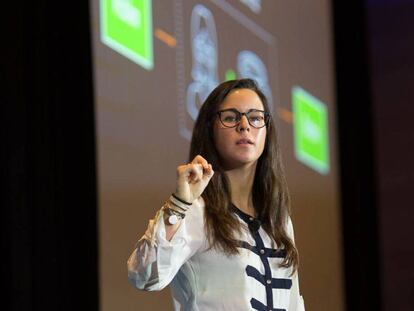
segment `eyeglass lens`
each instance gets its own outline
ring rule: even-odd
[[[224,126],[229,127],[234,127],[238,125],[240,121],[243,114],[247,117],[249,124],[254,127],[259,128],[264,127],[266,123],[266,117],[264,112],[262,111],[252,110],[246,113],[241,113],[237,111],[233,110],[228,110],[220,112],[220,119]]]

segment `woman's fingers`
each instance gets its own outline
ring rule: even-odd
[[[191,202],[195,199],[199,197],[209,182],[214,173],[212,165],[207,162],[204,158],[200,156],[196,156],[191,163],[183,165],[177,166],[177,180],[176,195],[186,201]]]
[[[207,162],[202,156],[198,155],[193,159],[191,163],[184,165],[179,166],[177,169],[177,174],[179,179],[183,180],[187,180],[187,182],[193,184],[198,182],[204,179],[209,179],[213,176],[214,172],[212,168],[212,165]]]
[[[206,159],[204,159],[201,155],[197,155],[192,161],[191,163],[196,164],[201,164],[204,170],[207,170],[209,166],[209,165]]]
[[[201,164],[193,164],[191,163],[186,165],[182,165],[177,168],[177,174],[179,178],[183,179],[187,179],[187,178],[191,181],[193,181],[197,179],[201,179],[203,175],[203,168]]]
[[[201,164],[203,168],[203,177],[211,178],[213,176],[214,172],[212,168],[212,165],[208,163],[206,159],[204,159],[201,155],[197,155],[193,160],[192,163],[194,163]]]
[[[203,168],[201,164],[189,164],[188,167],[189,167],[188,172],[189,181],[193,183],[195,183],[199,181],[203,178]]]
[[[212,168],[212,165],[210,164],[208,164],[207,167],[208,168],[204,170],[204,173],[205,177],[210,178],[213,176],[214,172]]]

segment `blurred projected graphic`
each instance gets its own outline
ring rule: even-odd
[[[248,7],[254,12],[258,14],[261,12],[262,6],[262,1],[260,0],[239,0]]]
[[[297,159],[308,166],[322,174],[327,174],[329,171],[329,152],[328,129],[328,118],[326,105],[300,87],[294,87],[292,91],[294,122],[294,138],[295,154]]]
[[[196,5],[192,11],[191,20],[191,35],[192,65],[191,74],[192,80],[187,89],[187,111],[193,120],[196,120],[201,105],[209,94],[218,83],[218,74],[217,69],[218,63],[217,38],[216,29],[212,13],[205,7],[201,5]],[[188,139],[189,132],[183,133]]]
[[[217,84],[225,80],[240,78],[250,78],[255,79],[269,100],[270,109],[273,109],[273,94],[268,71],[269,55],[275,55],[275,40],[273,36],[226,2],[219,0],[211,1],[220,9],[215,11],[215,16],[209,7],[192,1],[175,0],[177,13],[175,19],[180,27],[176,27],[177,49],[177,72],[182,73],[177,75],[178,85],[185,88],[182,93],[179,86],[178,91],[178,103],[180,107],[179,124],[180,136],[190,140],[194,122],[198,115],[200,107],[207,97]],[[188,21],[180,12],[189,12],[190,17]],[[235,33],[243,34],[239,37],[233,38]],[[186,61],[191,59],[191,64],[186,64]],[[185,44],[189,38],[190,45]],[[191,68],[186,70],[186,65]],[[229,45],[229,40],[233,40]]]
[[[239,53],[238,58],[238,67],[241,77],[248,77],[256,80],[258,84],[264,93],[268,100],[271,109],[273,104],[271,88],[269,86],[267,70],[265,65],[261,59],[255,53],[246,50]]]
[[[101,38],[102,42],[111,48],[132,61],[149,70],[153,69],[153,58],[152,17],[151,0],[101,0],[100,4]]]

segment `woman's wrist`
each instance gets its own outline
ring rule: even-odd
[[[164,219],[168,225],[176,225],[185,217],[185,213],[179,212],[178,211],[174,209],[166,203],[166,204],[164,207]]]
[[[164,218],[169,225],[175,225],[181,221],[185,216],[187,211],[192,205],[192,203],[190,203],[182,199],[178,196],[176,194],[172,193],[168,200],[165,203],[163,207],[165,213],[165,217]]]
[[[189,202],[188,200],[182,199],[182,197],[181,196],[176,194],[177,193],[172,193],[169,200],[174,204],[184,208],[185,209],[187,209],[191,207],[193,202]]]

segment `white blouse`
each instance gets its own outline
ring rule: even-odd
[[[200,197],[187,212],[178,229],[170,241],[166,240],[166,235],[162,208],[159,210],[154,219],[150,220],[147,230],[128,260],[128,277],[131,283],[139,289],[151,291],[160,290],[170,284],[174,306],[175,310],[201,311],[208,310],[238,310],[276,310],[305,311],[303,300],[299,293],[298,277],[297,273],[291,276],[292,268],[279,267],[279,263],[283,260],[283,251],[276,250],[276,245],[256,220],[236,208],[233,209],[243,227],[242,234],[237,237],[240,243],[239,255],[229,256],[215,249],[209,249],[204,227],[204,201]],[[290,218],[287,225],[288,232],[293,240],[293,228]],[[249,222],[252,229],[248,228]]]

